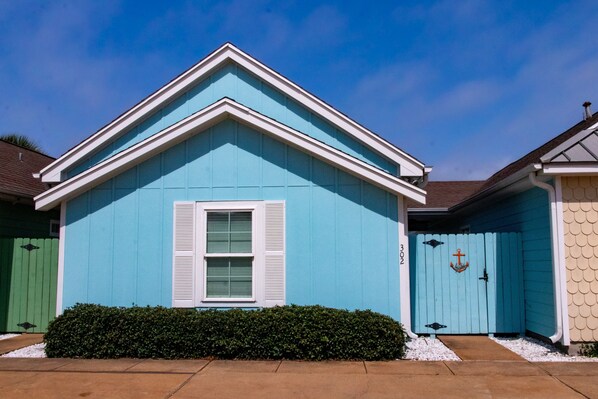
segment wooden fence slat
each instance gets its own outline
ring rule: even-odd
[[[43,239],[9,238],[0,240],[0,333],[7,332],[20,332],[24,330],[16,325],[25,321],[37,325],[28,332],[45,332],[49,321],[55,317],[56,286],[57,278],[58,250],[58,239]],[[30,244],[40,248],[29,251],[21,247]]]
[[[57,310],[56,308],[57,294],[58,265],[59,245],[59,239],[53,239],[51,243],[51,254],[50,263],[51,267],[50,282],[49,292],[50,290],[49,311],[49,320],[53,320],[55,318]]]

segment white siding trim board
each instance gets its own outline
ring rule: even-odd
[[[66,201],[62,201],[60,205],[60,223],[59,238],[58,261],[56,302],[56,316],[62,315],[63,308],[64,276],[65,254],[66,232],[66,221],[67,205]]]
[[[410,293],[411,295],[410,282],[409,243],[408,234],[408,213],[405,198],[398,195],[398,233],[399,259],[400,297],[400,309],[401,321],[409,338],[415,338],[419,337],[411,330],[411,314]]]
[[[137,144],[45,192],[34,198],[37,210],[49,210],[59,203],[82,193],[97,185],[102,183],[149,158],[187,139],[193,135],[227,118],[232,118],[326,162],[353,175],[395,194],[406,196],[420,203],[425,203],[425,191],[390,174],[271,119],[229,99],[223,99],[218,102]]]
[[[559,267],[561,272],[560,289],[562,309],[563,339],[563,345],[568,346],[570,345],[569,314],[567,291],[567,273],[565,256],[564,229],[562,190],[562,180],[560,176],[556,176],[555,181],[556,207],[556,215],[557,228],[556,237],[559,249]]]

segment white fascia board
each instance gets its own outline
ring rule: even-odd
[[[596,163],[587,163],[565,164],[567,163],[560,164],[556,163],[552,164],[546,164],[542,165],[542,172],[547,175],[560,175],[564,176],[571,175],[598,175],[598,162]]]
[[[170,147],[187,139],[197,132],[205,129],[227,118],[232,118],[260,131],[349,173],[397,195],[404,195],[420,203],[425,203],[425,191],[383,171],[280,123],[266,117],[229,99],[223,99],[184,119],[176,124],[121,152],[80,174],[35,197],[37,210],[47,210],[58,204],[84,192],[95,186],[104,182],[137,164],[156,155]]]
[[[232,60],[322,117],[353,136],[374,150],[400,165],[401,175],[406,176],[423,176],[424,165],[414,158],[357,123],[258,61],[254,59],[228,42],[168,84],[151,95],[112,122],[47,166],[40,172],[43,182],[62,182],[62,173],[96,149],[107,143],[120,133],[129,128],[176,97],[194,84],[207,76],[222,64],[228,61]]]

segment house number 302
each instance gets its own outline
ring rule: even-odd
[[[403,244],[400,244],[400,265],[404,265],[405,261],[405,257],[404,246]]]

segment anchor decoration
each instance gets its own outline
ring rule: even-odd
[[[466,255],[467,254],[461,253],[461,249],[457,249],[457,253],[453,254],[453,256],[457,256],[458,260],[456,265],[451,262],[450,263],[450,267],[458,273],[461,273],[466,270],[469,266],[469,262],[465,262],[465,264],[461,264],[461,257],[465,257]]]

